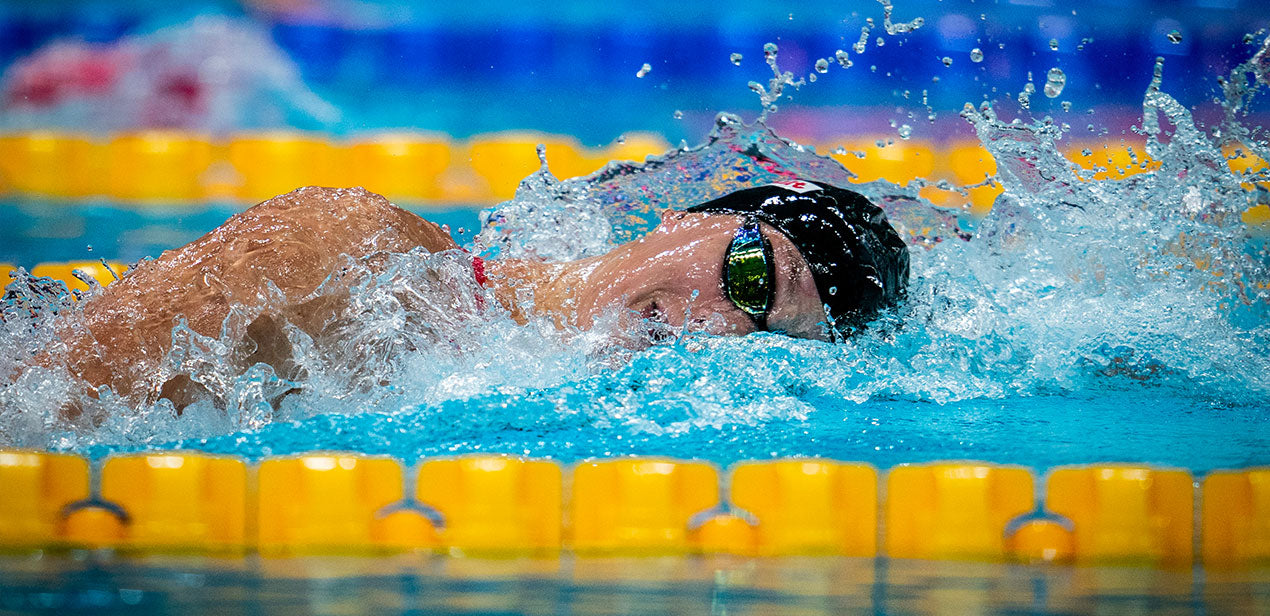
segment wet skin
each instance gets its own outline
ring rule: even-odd
[[[721,284],[724,256],[742,220],[741,216],[665,211],[658,226],[645,236],[620,246],[602,256],[558,265],[556,271],[536,275],[543,282],[534,297],[548,299],[549,311],[569,315],[570,323],[586,329],[597,316],[614,306],[626,307],[630,316],[663,322],[678,330],[688,321],[688,329],[723,335],[743,335],[755,331],[755,322],[728,299]],[[776,275],[774,304],[768,316],[768,329],[799,337],[825,339],[823,308],[807,264],[789,239],[765,224],[762,231],[772,244]]]
[[[339,294],[314,294],[320,284],[352,258],[377,268],[376,255],[422,248],[434,252],[458,248],[452,238],[435,224],[396,207],[382,197],[364,190],[309,187],[270,199],[235,216],[200,239],[141,264],[127,276],[83,305],[84,327],[65,330],[69,368],[94,386],[109,385],[114,392],[144,402],[167,397],[180,408],[198,394],[199,386],[180,376],[169,379],[146,378],[170,349],[173,326],[183,317],[197,334],[217,337],[233,303],[243,308],[249,321],[241,355],[244,368],[258,362],[270,364],[283,377],[289,374],[289,347],[281,326],[283,318],[315,338],[343,305]],[[742,220],[737,216],[667,211],[655,231],[599,257],[564,263],[517,260],[487,263],[488,285],[516,320],[525,320],[516,298],[533,293],[535,311],[577,327],[589,328],[600,314],[616,310],[634,326],[642,318],[723,335],[743,335],[756,330],[752,319],[728,300],[720,284],[724,254]],[[807,265],[791,242],[773,228],[764,227],[776,260],[775,302],[768,318],[769,328],[796,336],[823,339],[823,310]],[[140,392],[137,383],[150,383]]]
[[[143,263],[83,305],[84,328],[69,329],[63,335],[68,344],[67,360],[71,370],[93,385],[109,385],[115,393],[151,402],[158,397],[170,398],[180,407],[193,393],[188,379],[178,378],[161,382],[162,390],[134,391],[137,383],[153,383],[151,375],[170,348],[173,326],[184,317],[193,331],[206,336],[218,336],[232,303],[244,307],[251,322],[244,345],[243,367],[259,362],[271,364],[279,374],[286,375],[289,350],[277,317],[284,318],[309,333],[317,333],[327,319],[339,309],[339,297],[314,297],[314,291],[331,273],[346,263],[344,255],[361,258],[384,252],[404,252],[420,246],[434,252],[458,247],[450,236],[433,223],[391,205],[385,198],[361,189],[334,189],[309,187],[270,199],[228,219],[224,224],[191,243]],[[282,295],[269,300],[270,284]]]

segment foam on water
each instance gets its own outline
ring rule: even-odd
[[[470,257],[458,252],[399,254],[377,275],[355,262],[318,292],[350,294],[351,302],[317,340],[286,326],[301,377],[281,379],[266,365],[242,366],[239,340],[250,315],[235,311],[217,338],[176,326],[172,353],[153,361],[151,391],[163,380],[184,373],[214,394],[177,415],[169,403],[122,398],[69,377],[54,328],[76,327],[79,303],[45,281],[21,276],[8,293],[0,337],[0,446],[50,447],[94,453],[175,444],[254,456],[321,448],[349,449],[402,456],[489,450],[567,458],[618,453],[662,453],[728,460],[764,455],[834,455],[888,461],[881,452],[905,451],[908,460],[959,455],[1041,465],[1171,452],[1170,462],[1199,468],[1226,463],[1265,463],[1270,444],[1265,401],[1270,391],[1270,255],[1239,217],[1259,196],[1248,184],[1269,179],[1264,171],[1241,175],[1230,172],[1220,146],[1237,138],[1250,153],[1267,154],[1260,130],[1238,122],[1268,72],[1261,54],[1225,79],[1229,116],[1211,132],[1198,128],[1189,111],[1159,89],[1160,66],[1144,98],[1145,152],[1159,167],[1124,179],[1099,180],[1061,156],[1065,128],[1050,121],[1002,121],[990,106],[962,112],[997,161],[1003,194],[985,219],[937,207],[917,197],[924,181],[901,187],[882,182],[854,186],[882,206],[913,248],[910,301],[884,325],[836,345],[763,334],[722,339],[683,331],[635,352],[615,313],[589,331],[560,330],[543,319],[520,325],[471,279]],[[638,163],[613,163],[591,176],[558,181],[545,168],[523,181],[514,199],[488,212],[473,249],[493,257],[532,256],[561,261],[600,254],[652,227],[661,208],[684,206],[791,175],[845,186],[853,177],[838,162],[725,113],[705,143]],[[776,79],[759,93],[770,110],[775,86],[794,84],[772,61]],[[69,399],[85,410],[74,418],[61,410]]]

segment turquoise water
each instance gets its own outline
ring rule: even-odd
[[[196,449],[255,458],[320,450],[346,450],[389,455],[405,460],[476,452],[551,457],[565,461],[628,455],[648,455],[706,459],[722,464],[751,459],[804,456],[866,461],[881,467],[946,459],[971,459],[1044,468],[1068,464],[1129,461],[1187,468],[1198,471],[1265,464],[1270,446],[1270,427],[1264,405],[1237,406],[1174,394],[1124,391],[1085,392],[1083,396],[1046,396],[993,400],[973,400],[943,404],[895,400],[846,403],[824,394],[801,399],[812,408],[805,418],[736,418],[725,423],[659,431],[642,428],[684,420],[692,412],[689,406],[635,410],[618,425],[599,411],[594,399],[565,395],[558,389],[517,396],[487,395],[434,407],[355,415],[329,414],[298,422],[273,424],[258,431],[164,443],[164,447]],[[89,451],[102,454],[118,449],[109,447]]]
[[[685,331],[641,350],[613,346],[602,321],[595,332],[559,331],[543,320],[519,327],[498,309],[428,313],[412,327],[406,308],[388,299],[401,292],[479,294],[463,255],[414,253],[393,256],[384,275],[351,278],[352,316],[331,344],[298,337],[294,351],[307,372],[300,381],[279,378],[266,366],[234,367],[231,322],[218,340],[175,327],[176,351],[155,369],[187,371],[217,395],[175,414],[162,403],[142,406],[107,395],[80,398],[90,411],[76,424],[49,410],[78,395],[75,381],[33,369],[0,393],[0,406],[19,429],[8,435],[12,443],[94,455],[158,448],[189,448],[252,458],[331,449],[391,455],[410,462],[424,456],[493,452],[572,461],[598,456],[665,455],[727,463],[772,457],[817,456],[889,465],[964,457],[1036,467],[1111,461],[1141,462],[1203,470],[1270,463],[1270,359],[1265,292],[1266,252],[1234,217],[1188,215],[1200,185],[1210,192],[1209,211],[1243,206],[1239,177],[1170,171],[1168,156],[1203,156],[1175,137],[1162,171],[1121,182],[1078,181],[1073,166],[1057,168],[1073,178],[1034,185],[999,152],[1008,194],[983,221],[926,205],[908,188],[885,184],[857,185],[886,209],[900,229],[925,228],[914,244],[914,278],[908,305],[883,326],[836,345],[767,334],[721,339]],[[566,259],[595,254],[637,233],[662,204],[693,203],[738,184],[762,183],[780,170],[841,184],[845,170],[765,132],[721,118],[718,134],[703,148],[679,152],[647,167],[614,166],[588,178],[559,182],[546,174],[529,177],[515,200],[499,206],[472,241],[472,251]],[[1033,149],[1026,162],[1052,154],[1043,127],[1023,132],[982,124],[992,147]],[[37,345],[57,343],[17,317],[5,325]],[[116,217],[116,224],[164,228],[161,217],[136,215]],[[461,225],[470,210],[422,214]],[[1148,195],[1171,195],[1152,209],[1128,206]],[[1182,250],[1166,237],[1201,238]],[[223,211],[194,214],[210,225]],[[55,319],[75,319],[71,303]],[[1083,205],[1054,208],[1056,198]]]
[[[699,378],[732,379],[726,365],[715,376],[693,368],[694,354],[681,345],[655,349],[626,366],[553,387],[514,392],[487,391],[462,399],[351,415],[318,406],[312,418],[215,436],[182,439],[178,434],[154,436],[142,443],[88,446],[85,451],[93,455],[152,448],[188,448],[255,458],[317,450],[350,450],[414,460],[420,457],[475,452],[551,457],[564,461],[616,455],[661,455],[709,459],[725,465],[740,460],[802,455],[865,461],[881,466],[958,457],[1047,468],[1057,465],[1106,461],[1133,461],[1188,468],[1196,471],[1263,464],[1270,462],[1270,427],[1266,404],[1139,382],[1125,375],[1092,373],[1085,391],[940,402],[904,399],[845,401],[830,388],[792,369],[787,340],[761,335],[762,341],[740,347],[760,355],[779,392],[806,407],[801,413],[783,416],[732,416],[713,422],[685,423],[694,413],[691,402],[649,400],[616,417],[609,412],[619,398],[660,377],[687,383]],[[0,229],[1,260],[30,266],[43,261],[102,258],[127,262],[191,240],[239,210],[233,205],[137,209],[27,201],[12,201],[0,209],[13,224]],[[413,208],[415,212],[450,228],[461,241],[469,242],[480,221],[474,208]],[[749,368],[738,361],[737,374]]]
[[[785,615],[861,613],[884,614],[1127,614],[1259,613],[1270,600],[1270,579],[1265,572],[1232,573],[1096,567],[1066,567],[836,558],[733,559],[727,558],[585,558],[489,560],[412,555],[375,559],[324,557],[230,560],[190,557],[152,557],[142,561],[97,555],[76,559],[51,554],[37,559],[0,558],[6,576],[0,580],[0,614],[211,614],[234,613],[301,614],[501,614],[510,615],[776,614]]]

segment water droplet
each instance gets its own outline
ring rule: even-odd
[[[945,67],[950,67],[953,61],[951,57],[945,56],[941,59],[941,60]]]
[[[828,292],[831,296],[836,295],[837,291],[837,287],[835,286],[831,286],[828,290]]]
[[[848,53],[840,49],[835,52],[835,58],[842,68],[848,68],[852,66],[852,62],[849,57]]]
[[[1062,101],[1061,104],[1062,109],[1066,112],[1070,112],[1073,106],[1070,101]]]
[[[815,83],[818,79],[818,76],[814,73],[809,73],[807,77],[807,81]]]
[[[876,73],[877,69],[876,65],[871,65],[870,67],[870,71]]]
[[[814,66],[816,71],[823,74],[828,72],[829,66],[829,60],[822,58],[816,61]]]
[[[854,50],[857,54],[863,54],[865,50],[870,30],[873,26],[872,19],[870,18],[866,20],[867,25],[861,28],[861,31],[858,40],[852,46]]]
[[[1153,70],[1153,77],[1151,82],[1148,87],[1148,92],[1158,92],[1162,81],[1162,73],[1165,60],[1162,56],[1156,58]]]
[[[885,43],[884,39],[880,36],[876,38],[876,45],[877,47],[881,47],[885,45]]]
[[[1088,148],[1084,148],[1081,152],[1083,156],[1087,157],[1092,155],[1092,151]]]
[[[1003,43],[998,43],[998,49],[1003,50],[1005,49],[1005,44]]]
[[[86,250],[90,252],[93,251],[93,247],[90,243],[89,245],[86,245]]]
[[[905,140],[909,139],[912,133],[912,130],[911,126],[907,124],[903,124],[898,128],[897,132],[900,137]]]
[[[778,48],[776,44],[768,42],[764,46],[764,51],[765,57],[770,57],[775,56],[778,52]]]
[[[682,119],[683,117],[683,112],[680,110],[675,110],[673,114],[674,119]]]
[[[729,58],[731,62],[735,65],[739,66],[743,58],[742,53],[732,53]]]
[[[1056,67],[1050,69],[1047,74],[1047,78],[1044,88],[1045,95],[1050,98],[1055,98],[1061,94],[1066,84],[1066,77],[1061,69]]]
[[[635,77],[642,78],[648,74],[651,70],[651,65],[645,62],[637,72]]]
[[[976,47],[971,50],[969,56],[971,61],[975,63],[980,63],[984,58],[983,53],[980,49]]]
[[[1017,99],[1021,107],[1025,109],[1030,109],[1030,96],[1035,93],[1035,86],[1033,82],[1029,80],[1025,85],[1023,89],[1018,95]]]
[[[1167,38],[1170,42],[1174,44],[1178,44],[1182,42],[1183,36],[1181,32],[1176,29],[1174,29],[1167,33]]]
[[[1055,38],[1051,38],[1049,42],[1049,46],[1052,51],[1057,51],[1059,47],[1059,41]]]

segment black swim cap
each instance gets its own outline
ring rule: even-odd
[[[793,242],[809,265],[821,300],[835,329],[842,333],[861,328],[882,310],[904,299],[909,275],[909,256],[906,244],[888,221],[883,210],[859,193],[823,184],[802,180],[783,180],[768,185],[740,190],[726,196],[686,209],[690,212],[720,213],[752,216],[774,227]]]

